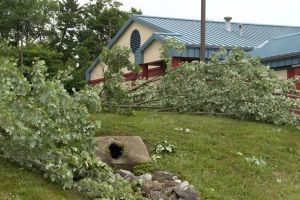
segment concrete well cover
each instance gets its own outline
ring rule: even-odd
[[[146,146],[143,141],[139,136],[106,136],[104,137],[96,137],[97,143],[97,147],[96,154],[99,159],[108,164],[118,168],[127,169],[131,170],[135,165],[152,161],[147,150]]]

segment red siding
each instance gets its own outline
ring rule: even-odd
[[[179,67],[179,66],[182,61],[182,59],[178,57],[173,57],[172,60],[172,68],[175,69],[178,67]]]
[[[288,78],[293,78],[295,76],[300,76],[300,65],[299,67],[295,67],[288,69]],[[298,82],[300,81],[296,82],[296,89],[299,90],[300,90],[300,82]]]
[[[90,85],[94,86],[104,81],[104,79],[96,79],[94,80],[90,80],[89,83]]]
[[[148,64],[142,64],[140,65],[142,69],[142,71],[140,75],[143,79],[144,78],[148,79]]]
[[[152,77],[159,76],[163,74],[163,69],[160,65],[159,67],[155,67],[155,68],[148,69],[148,77]]]
[[[298,109],[292,109],[292,113],[293,112],[297,114],[300,115],[300,110]]]
[[[123,74],[123,76],[125,79],[125,81],[132,81],[136,80],[139,76],[140,75],[134,72],[128,72],[130,73]]]

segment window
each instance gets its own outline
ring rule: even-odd
[[[138,30],[134,30],[131,35],[130,44],[130,46],[133,54],[134,53],[140,48],[141,43],[141,39],[140,34]]]

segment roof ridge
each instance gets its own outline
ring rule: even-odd
[[[263,48],[264,46],[270,42],[270,40],[267,40],[265,41],[256,47],[255,46],[254,50],[257,49]]]
[[[135,17],[133,18],[138,17],[152,18],[161,19],[175,20],[192,21],[199,22],[202,20],[198,19],[189,19],[185,18],[167,17],[154,16],[148,15],[135,15],[135,14],[131,16]],[[263,26],[274,27],[278,27],[295,28],[300,28],[300,24],[299,26],[288,25],[284,25],[266,24],[252,23],[236,22],[232,22],[230,23],[235,24],[240,25],[238,24],[247,25]],[[213,20],[206,20],[206,22],[217,23],[225,23],[225,21]]]
[[[193,21],[199,21],[201,20],[193,19],[182,18],[168,17],[153,16],[149,15],[137,15],[135,14],[131,16],[136,17],[141,17],[154,18],[163,19],[178,20]]]
[[[174,32],[154,32],[154,34],[163,35],[167,35],[178,36],[182,36],[182,34]]]
[[[271,40],[276,40],[284,38],[292,37],[298,35],[300,35],[300,32],[295,32],[297,33],[293,33],[289,34],[276,37]]]

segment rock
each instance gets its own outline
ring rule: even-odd
[[[180,190],[186,190],[189,186],[189,185],[188,181],[183,181],[185,182],[180,183],[178,186]]]
[[[127,170],[119,169],[121,170],[118,170],[117,174],[118,174],[122,177],[127,180],[132,180],[136,179],[136,176],[131,172]]]
[[[199,198],[199,192],[194,188],[195,187],[191,185],[186,181],[183,182],[179,184],[174,188],[174,192],[175,192],[179,200],[179,198],[180,198],[184,200],[198,200]]]
[[[143,186],[143,190],[145,194],[148,194],[147,197],[151,197],[150,196],[151,191],[158,191],[162,190],[163,186],[162,188],[163,184],[157,181],[147,181],[145,182],[144,182]]]
[[[133,175],[133,176],[135,175],[131,172],[127,170],[121,169],[120,168],[117,172],[120,176],[121,174],[121,178],[122,177]]]
[[[150,198],[153,200],[166,200],[168,197],[164,194],[162,192],[156,191],[151,191],[150,194]]]
[[[173,181],[164,180],[160,182],[162,183],[164,188],[166,188],[166,189],[175,187],[178,183],[177,183]]]
[[[174,180],[174,182],[179,183],[183,182],[182,181],[178,179],[179,180]]]
[[[137,136],[107,136],[105,137],[97,137],[96,139],[97,143],[96,156],[102,161],[112,166],[121,169],[133,170],[131,169],[138,164],[145,163],[152,161],[145,145],[141,138]]]
[[[172,181],[174,176],[173,174],[169,172],[165,172],[159,171],[160,172],[155,172],[153,175],[153,180],[160,181],[162,181],[167,180]]]
[[[173,191],[172,192],[169,196],[169,199],[172,200],[178,200],[176,193]]]
[[[143,186],[142,191],[144,196],[150,199],[155,200],[199,200],[200,196],[199,192],[191,185],[186,181],[182,181],[176,176],[169,172],[164,172],[160,171],[153,174],[147,173],[137,177],[129,171],[125,170],[118,170],[118,174],[123,177],[130,180],[143,180]]]
[[[137,179],[145,181],[152,181],[152,175],[148,173],[142,175],[138,177],[137,178]]]

